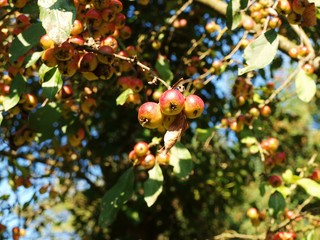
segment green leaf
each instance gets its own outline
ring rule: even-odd
[[[172,81],[174,76],[170,68],[169,62],[167,58],[161,55],[159,55],[155,65],[155,67],[158,73],[160,78],[161,78],[165,81],[169,83]]]
[[[51,138],[54,134],[55,127],[52,125],[55,123],[60,119],[61,115],[61,111],[60,106],[53,102],[47,104],[43,107],[38,109],[36,112],[32,112],[30,113],[29,122],[30,127],[36,131],[41,134],[40,139],[41,140],[45,140]]]
[[[282,177],[286,183],[293,184],[294,184],[299,180],[302,178],[298,176],[293,174],[293,172],[289,169],[287,169],[282,175]]]
[[[74,4],[71,3],[74,1],[56,0],[39,0],[38,2],[40,13],[39,17],[42,24],[48,35],[55,43],[59,44],[65,41],[69,36],[75,19],[76,11]]]
[[[170,155],[170,165],[174,166],[173,167],[173,170],[176,175],[181,178],[186,178],[192,172],[193,168],[193,164],[191,155],[188,149],[184,147],[181,143],[177,142],[175,145],[171,150]]]
[[[275,30],[270,30],[262,34],[245,48],[243,57],[246,60],[247,66],[243,68],[238,70],[238,74],[241,75],[247,72],[254,70],[263,68],[272,62],[272,61],[276,55],[278,48],[279,43],[279,39],[277,34]]]
[[[306,238],[306,240],[316,240],[315,231],[313,230],[315,229],[311,230],[308,234]]]
[[[254,137],[249,136],[247,137],[246,137],[242,139],[241,138],[241,143],[249,145],[252,145],[257,143],[257,139]]]
[[[227,23],[227,27],[232,30],[233,30],[238,27],[238,26],[241,21],[241,17],[240,6],[241,8],[240,0],[232,0],[228,3],[227,8],[227,20],[226,18]]]
[[[25,60],[26,65],[25,67],[27,68],[31,66],[38,61],[41,57],[43,53],[43,51],[39,52],[35,52],[30,55],[27,56]]]
[[[311,100],[315,95],[317,87],[316,86],[316,75],[307,75],[305,71],[301,69],[296,76],[295,81],[296,92],[299,99],[303,101],[304,102],[310,102]]]
[[[102,227],[111,225],[116,218],[117,214],[120,209],[129,199],[132,195],[133,191],[134,177],[133,170],[133,166],[123,173],[115,185],[110,189],[106,192],[102,199],[102,203],[101,212],[99,218],[99,225]]]
[[[10,57],[10,61],[12,62],[18,59],[18,58],[26,53],[32,48],[38,44],[40,39],[45,33],[45,31],[42,26],[41,23],[34,23],[28,28],[23,32],[21,33],[13,40],[9,50]]]
[[[144,183],[144,199],[149,207],[153,205],[161,193],[163,188],[162,186],[164,178],[160,167],[157,163],[152,169],[148,171],[149,177]]]
[[[248,0],[240,0],[240,3],[241,9],[245,9],[248,5]]]
[[[43,82],[44,77],[46,73],[52,69],[54,68],[52,67],[48,67],[48,66],[44,64],[43,63],[40,67],[38,72],[39,74],[40,81]]]
[[[313,180],[308,178],[303,178],[299,180],[298,179],[297,184],[300,186],[311,196],[316,197],[320,199],[320,184]]]
[[[61,88],[63,84],[63,80],[62,79],[61,74],[57,67],[54,67],[47,72],[45,73],[44,78],[42,85],[45,96],[51,100],[53,100],[54,99],[56,94]]]
[[[123,105],[126,101],[127,99],[130,94],[133,94],[133,90],[130,88],[129,88],[124,91],[117,97],[116,102],[117,105]]]
[[[276,191],[270,196],[268,204],[269,208],[273,210],[273,216],[276,217],[278,213],[284,209],[286,205],[286,204],[285,200],[283,196],[280,192]]]
[[[199,128],[196,129],[196,134],[200,141],[206,141],[212,134],[212,132],[216,130],[216,127],[212,127],[212,128],[205,129]]]
[[[25,77],[19,74],[17,74],[12,81],[11,85],[10,86],[10,90],[9,95],[4,97],[3,106],[4,104],[4,110],[6,111],[10,109],[15,106],[19,102],[20,98],[20,95],[25,92],[26,87],[26,83],[27,81]]]
[[[3,119],[2,110],[0,113],[0,126],[1,126]]]

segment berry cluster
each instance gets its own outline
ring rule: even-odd
[[[141,105],[138,111],[138,119],[140,124],[144,127],[152,129],[157,128],[163,128],[168,129],[174,121],[177,115],[182,112],[187,118],[191,119],[198,118],[202,113],[204,109],[204,102],[199,96],[192,94],[185,97],[183,95],[179,90],[175,89],[169,89],[162,94],[159,99],[159,103],[153,102],[147,102]]]
[[[169,164],[170,156],[169,154],[163,154],[157,153],[155,157],[154,154],[151,153],[149,144],[145,142],[139,141],[141,142],[136,143],[132,151],[130,151],[129,155],[129,159],[132,163],[133,165],[138,167],[140,169],[144,170],[148,170],[154,167],[155,164],[157,163],[161,165],[167,165]]]
[[[118,53],[119,55],[127,57],[129,55],[124,51],[118,51],[118,38],[125,39],[131,37],[131,28],[125,25],[126,20],[126,16],[121,13],[123,7],[121,1],[117,0],[109,1],[75,1],[77,12],[77,18],[74,22],[69,38],[64,42],[60,44],[56,44],[48,35],[44,35],[40,40],[41,47],[45,50],[41,58],[44,63],[50,67],[57,66],[60,72],[67,77],[72,77],[77,72],[81,72],[82,76],[88,80],[107,80],[111,78],[115,72],[126,72],[131,70],[131,65],[119,63],[119,61],[115,61],[113,54]]]

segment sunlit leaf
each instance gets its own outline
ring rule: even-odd
[[[149,178],[144,183],[144,199],[149,207],[153,205],[161,193],[163,188],[162,186],[164,177],[163,176],[162,171],[159,165],[157,163],[152,169],[148,171]]]
[[[27,81],[25,77],[19,74],[17,74],[13,80],[10,86],[10,91],[8,96],[5,96],[3,102],[5,112],[15,106],[19,102],[21,94],[25,92],[26,86],[26,81]]]
[[[269,200],[268,205],[270,209],[272,209],[273,212],[273,216],[276,217],[278,213],[284,209],[286,205],[286,204],[285,200],[283,196],[280,192],[276,191],[270,196]]]
[[[238,27],[238,26],[241,21],[241,17],[240,6],[241,8],[240,0],[233,0],[229,2],[227,6],[227,20],[226,18],[227,23],[227,27],[232,30]]]
[[[76,10],[74,4],[72,4],[72,1],[58,0],[39,0],[38,2],[40,13],[39,17],[42,24],[48,35],[54,42],[58,44],[63,42],[70,36],[70,32],[75,19]]]
[[[193,164],[191,155],[188,149],[184,147],[180,142],[176,143],[174,147],[171,148],[170,157],[170,162],[169,164],[173,166],[173,170],[176,175],[181,178],[185,178],[189,175],[190,175],[193,169]]]
[[[53,100],[58,91],[60,90],[63,84],[63,80],[62,79],[61,74],[57,67],[50,69],[49,71],[45,73],[42,85],[44,94],[48,99]]]
[[[303,178],[299,180],[298,179],[297,184],[300,186],[311,196],[312,196],[316,197],[320,199],[320,184],[311,179],[307,178]]]
[[[99,226],[103,227],[111,225],[116,218],[118,212],[124,204],[128,201],[131,196],[133,192],[134,177],[133,170],[133,166],[124,173],[121,176],[114,186],[106,192],[102,199],[102,203],[101,212],[99,218]]]
[[[253,41],[245,48],[243,56],[246,61],[247,66],[241,69],[239,69],[238,74],[241,75],[247,72],[258,69],[263,68],[272,62],[276,55],[278,48],[279,43],[279,39],[277,34],[274,30],[270,30],[261,35]]]
[[[45,33],[45,31],[42,26],[41,23],[35,23],[31,25],[31,26],[21,33],[13,40],[9,50],[10,57],[10,61],[12,62],[18,59],[18,58],[26,53],[32,48],[38,44],[40,39]]]
[[[167,58],[161,55],[159,55],[155,65],[155,67],[158,73],[160,78],[161,78],[169,83],[173,80],[173,74],[170,68],[170,66],[169,62]]]
[[[121,105],[125,104],[125,103],[127,99],[130,94],[133,94],[133,90],[130,88],[129,88],[124,91],[117,97],[116,102],[117,105]]]
[[[316,92],[316,84],[315,79],[316,81],[316,75],[307,75],[305,71],[301,69],[296,76],[295,81],[296,92],[299,99],[305,102],[310,102],[311,100],[314,96]]]

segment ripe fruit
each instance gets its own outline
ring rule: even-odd
[[[313,170],[313,171],[310,178],[315,181],[318,182],[320,182],[320,169],[317,169]]]
[[[55,50],[54,48],[49,48],[47,49],[43,52],[43,53],[41,57],[42,62],[49,67],[53,67],[57,65],[58,63],[58,62],[54,54]]]
[[[112,63],[114,59],[113,55],[114,51],[112,47],[108,46],[101,46],[98,50],[97,59],[98,57],[99,62],[103,63],[104,64],[112,64]]]
[[[302,16],[301,15],[294,12],[290,12],[288,16],[287,17],[288,22],[291,24],[300,24],[301,20],[302,20]]]
[[[299,52],[298,48],[291,48],[288,53],[291,58],[295,58],[294,59],[298,57],[299,53]]]
[[[68,141],[70,145],[74,147],[79,146],[81,142],[84,138],[85,136],[85,132],[83,128],[79,128],[77,132],[68,134]]]
[[[37,106],[38,102],[37,97],[32,94],[25,94],[24,96],[23,109],[28,110],[26,111],[30,111],[32,110]]]
[[[277,175],[271,175],[268,180],[270,185],[273,187],[277,188],[278,187],[282,185],[282,180],[281,176]]]
[[[40,38],[40,44],[43,49],[53,48],[54,46],[54,41],[46,34],[44,35]]]
[[[165,154],[163,151],[162,153],[158,153],[156,156],[156,162],[161,165],[168,165],[170,161],[170,157],[169,153]]]
[[[204,103],[202,99],[198,96],[193,94],[192,95],[188,95],[185,99],[184,107],[183,111],[185,114],[187,118],[191,119],[198,118],[202,113],[204,109]]]
[[[149,146],[148,143],[144,142],[141,141],[141,142],[136,143],[133,149],[135,153],[135,154],[137,157],[141,157],[146,156],[149,150]]]
[[[271,114],[271,110],[270,106],[266,105],[264,105],[260,110],[261,115],[264,117],[269,117]]]
[[[309,63],[307,63],[303,65],[302,68],[305,72],[305,73],[309,75],[313,74],[315,69],[313,65]]]
[[[184,106],[185,99],[181,92],[175,89],[171,89],[166,91],[165,91],[162,95],[159,100],[159,104],[160,106],[161,112],[167,115],[176,115],[180,113],[183,110]]]
[[[248,218],[249,217],[251,219],[258,219],[259,217],[259,211],[255,208],[251,207],[253,208],[250,208],[248,209],[246,214]]]
[[[142,104],[139,109],[138,112],[138,120],[140,124],[144,127],[152,129],[157,128],[161,126],[163,120],[163,116],[161,112],[159,104],[158,104],[154,102],[147,102],[143,104]]]
[[[83,55],[79,61],[78,66],[79,70],[82,72],[91,72],[95,70],[98,65],[98,59],[96,55],[97,54],[91,53],[93,52],[88,52]]]
[[[82,102],[80,107],[81,107],[82,112],[86,113],[87,114],[92,114],[95,109],[97,106],[96,100],[93,98],[88,98],[86,99]]]
[[[63,42],[60,46],[55,48],[54,55],[55,56],[57,60],[62,61],[66,61],[72,58],[74,50],[74,49],[71,43],[67,42]]]
[[[168,129],[174,121],[176,117],[176,115],[164,115],[163,118],[162,126],[166,129]]]
[[[81,34],[83,30],[83,24],[80,20],[76,19],[75,20],[72,27],[70,34],[73,36],[75,36]]]
[[[205,30],[209,33],[212,33],[220,29],[220,26],[213,21],[208,22],[205,26]]]
[[[308,1],[302,0],[293,0],[292,3],[292,10],[296,13],[302,15],[304,11],[306,8],[306,2]]]
[[[255,25],[255,23],[253,19],[249,17],[247,17],[242,20],[242,25],[245,30],[249,31],[253,29]]]
[[[140,163],[141,167],[142,167],[147,170],[148,170],[154,167],[155,163],[155,156],[152,154],[147,154],[141,161]]]
[[[292,9],[291,7],[291,3],[287,0],[280,0],[277,5],[276,10],[281,14],[286,15],[290,13]]]

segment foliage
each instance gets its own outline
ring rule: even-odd
[[[93,1],[87,0],[64,1],[60,0],[38,1],[17,0],[13,1],[0,0],[0,121],[1,125],[0,166],[0,239],[34,239],[46,236],[68,239],[222,239],[316,239],[320,234],[319,205],[320,201],[319,130],[319,70],[319,1],[280,0],[240,1],[207,0],[171,1],[143,0],[128,1],[110,0]],[[167,90],[176,89],[170,101]],[[191,103],[185,99],[193,95]]]

